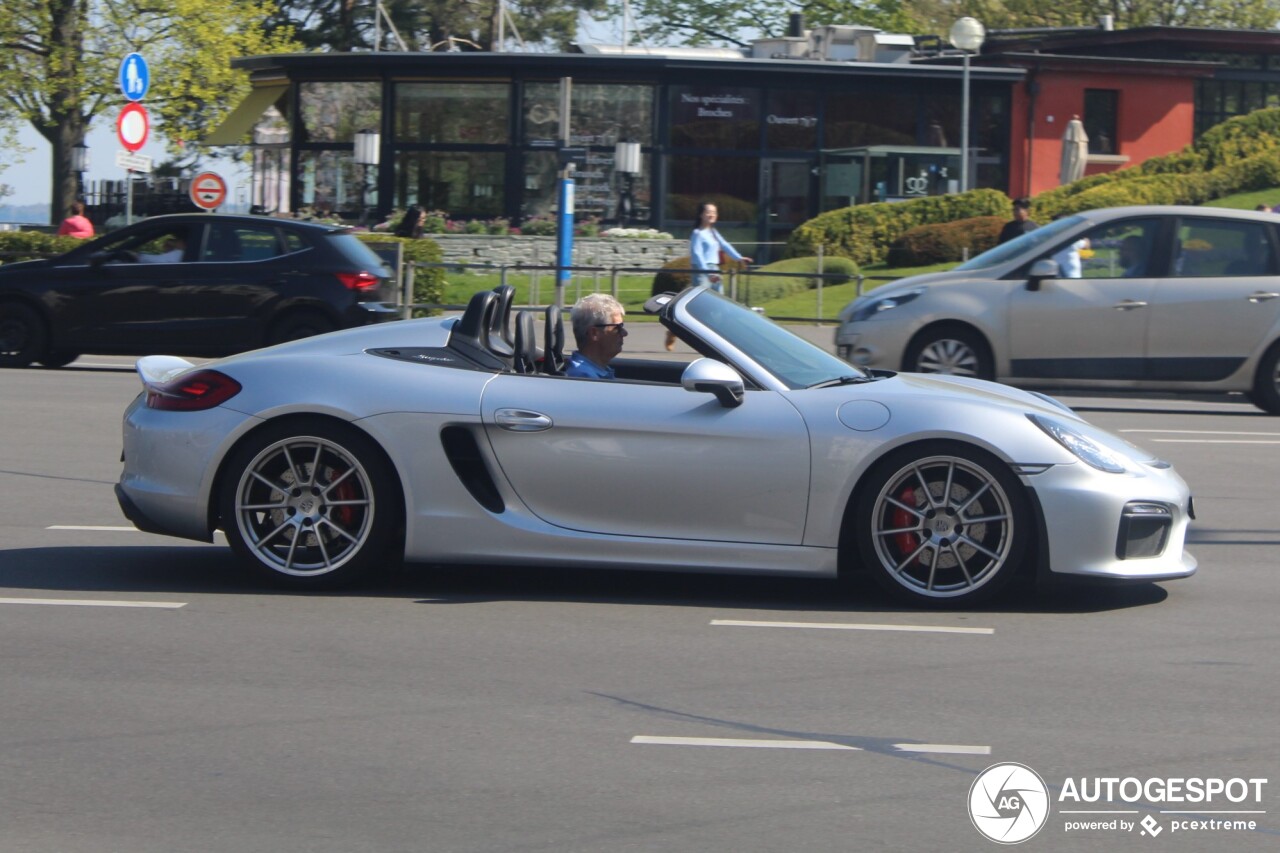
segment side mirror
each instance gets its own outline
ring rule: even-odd
[[[1028,273],[1027,290],[1032,291],[1038,291],[1043,281],[1047,279],[1056,279],[1060,277],[1060,269],[1058,263],[1050,258],[1044,258],[1034,262]]]
[[[682,375],[681,380],[682,387],[688,391],[714,394],[723,407],[730,408],[738,406],[743,402],[745,391],[743,379],[734,369],[723,363],[712,359],[700,358],[687,366]]]

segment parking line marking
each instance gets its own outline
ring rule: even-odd
[[[715,626],[763,627],[776,628],[805,628],[835,630],[852,630],[906,632],[974,634],[992,635],[995,628],[985,628],[942,626],[847,623],[819,623],[736,620],[712,620],[710,624]]]
[[[0,598],[0,604],[16,604],[66,606],[106,607],[169,609],[178,609],[186,606],[187,602],[134,601],[124,600],[53,599],[38,598]]]
[[[864,751],[864,748],[826,741],[779,739],[759,739],[655,736],[636,735],[631,740],[631,744],[654,745],[699,746],[740,748]],[[901,752],[919,753],[989,755],[992,747],[983,745],[931,744],[897,743],[891,745]]]
[[[47,530],[89,531],[139,532],[137,528],[133,526],[115,526],[93,525],[52,525],[45,528]]]

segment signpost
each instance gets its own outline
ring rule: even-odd
[[[129,102],[121,111],[117,120],[117,135],[122,146],[131,153],[136,152],[144,146],[149,136],[149,116],[145,108],[135,102]]]
[[[119,85],[122,92],[127,99],[132,102],[141,101],[145,96],[149,88],[150,79],[148,66],[144,58],[136,52],[131,52],[125,56],[121,63],[118,76]]]
[[[227,184],[221,176],[213,172],[202,172],[192,180],[189,190],[189,195],[193,203],[204,210],[213,211],[222,205],[227,197]]]
[[[118,151],[115,160],[115,164],[119,167],[132,172],[151,173],[153,166],[153,161],[150,156],[133,153],[126,151]]]
[[[146,95],[150,84],[149,68],[144,58],[136,52],[131,52],[122,59],[118,74],[118,85],[128,102],[121,111],[117,120],[117,136],[125,151],[117,153],[116,164],[126,169],[126,224],[131,224],[133,207],[132,176],[133,171],[151,172],[151,157],[136,154],[146,144],[149,134],[149,117],[145,108],[139,103]]]

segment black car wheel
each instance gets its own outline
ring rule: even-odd
[[[36,360],[45,368],[61,368],[75,361],[80,355],[80,353],[64,350],[51,350]]]
[[[923,331],[909,346],[905,356],[903,369],[910,372],[948,374],[987,379],[994,379],[994,369],[989,351],[981,336],[970,329],[944,326]]]
[[[26,367],[43,356],[45,352],[47,335],[43,321],[36,311],[25,305],[14,303],[2,303],[0,307],[0,367]]]
[[[1253,390],[1249,395],[1250,400],[1260,408],[1270,414],[1276,415],[1280,414],[1280,342],[1276,342],[1268,349],[1259,362]]]
[[[322,314],[312,311],[306,311],[286,315],[273,323],[269,330],[266,343],[272,345],[301,339],[333,331],[336,326]]]
[[[222,526],[233,551],[249,566],[278,584],[299,588],[332,588],[371,578],[393,561],[392,537],[400,526],[401,504],[395,473],[373,441],[350,426],[328,421],[291,421],[264,428],[233,454],[224,471],[220,507]]]
[[[1030,534],[1030,520],[1021,484],[1003,463],[983,451],[954,443],[929,443],[893,453],[873,469],[859,499],[855,520],[861,562],[892,595],[917,605],[942,606],[968,605],[991,596],[1009,582],[1020,566]]]

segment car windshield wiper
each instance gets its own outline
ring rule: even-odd
[[[814,389],[853,384],[872,381],[876,378],[869,375],[848,375],[822,381],[808,386],[805,389]]]

